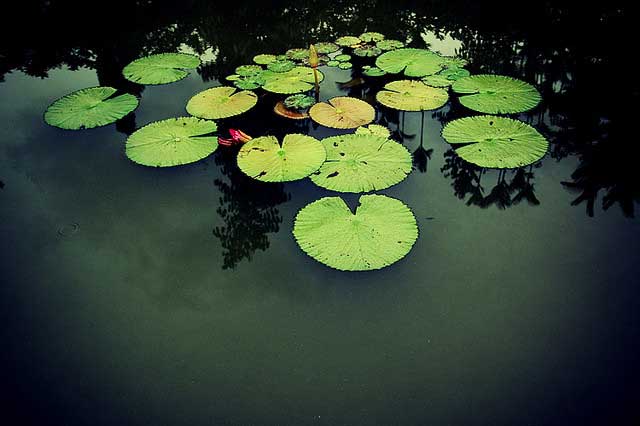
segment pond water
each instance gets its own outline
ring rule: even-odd
[[[501,425],[634,424],[638,419],[638,278],[640,223],[633,215],[640,197],[630,129],[636,120],[621,101],[622,96],[638,101],[638,83],[611,89],[627,65],[626,8],[612,4],[589,7],[530,5],[524,17],[520,6],[502,2],[457,2],[427,3],[339,1],[328,5],[305,0],[249,6],[188,1],[180,7],[160,2],[110,3],[98,18],[68,2],[24,2],[13,19],[29,19],[33,33],[20,38],[6,34],[0,52],[0,233],[2,244],[2,379],[9,393],[4,414],[21,420],[12,424],[121,425],[308,425]],[[436,112],[402,114],[383,109],[377,116],[414,155],[414,170],[404,182],[379,192],[402,200],[414,211],[421,234],[411,252],[399,262],[380,271],[348,273],[330,269],[302,253],[290,232],[297,211],[319,197],[336,195],[307,181],[268,185],[247,178],[236,167],[234,150],[221,148],[204,160],[182,167],[159,169],[137,166],[123,155],[126,136],[147,123],[186,114],[185,104],[196,92],[225,83],[224,77],[259,53],[274,53],[367,30],[467,59],[471,73],[500,73],[534,83],[543,95],[542,105],[518,117],[536,127],[552,144],[543,161],[518,171],[481,170],[461,161],[439,135],[444,123],[473,114],[454,99]],[[45,125],[41,114],[51,102],[73,90],[106,84],[140,95],[140,108],[114,125],[83,131],[64,131]],[[122,67],[139,56],[172,51],[197,52],[205,63],[181,82],[160,86],[137,86],[121,78]],[[273,115],[269,96],[248,113],[225,121],[222,128],[237,127],[253,136],[302,132],[319,138],[342,133],[306,121],[294,123]],[[345,94],[375,103],[376,82],[361,82],[357,71],[323,67],[322,100]],[[351,206],[357,205],[357,196],[345,196]]]

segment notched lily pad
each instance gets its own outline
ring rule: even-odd
[[[334,60],[341,62],[349,62],[351,59],[351,55],[347,54],[340,54],[335,56]]]
[[[341,62],[338,64],[338,68],[345,70],[351,69],[353,66],[354,65],[350,62]]]
[[[464,160],[482,167],[493,168],[513,168],[525,166],[534,163],[542,158],[546,153],[549,145],[547,140],[534,128],[523,122],[503,117],[486,115],[462,118],[450,122],[442,129],[442,136],[449,144],[466,144],[456,149],[456,153]]]
[[[409,151],[402,145],[385,137],[368,134],[346,134],[323,139],[322,142],[327,152],[327,159],[318,172],[311,175],[311,180],[317,185],[334,191],[358,193],[385,189],[405,179],[412,169],[412,160]]]
[[[426,84],[435,87],[448,87],[461,78],[467,77],[470,75],[469,71],[463,68],[455,67],[446,68],[436,74],[427,76],[421,80]]]
[[[377,67],[367,66],[363,66],[363,73],[365,76],[372,77],[378,77],[383,76],[387,74],[386,72]]]
[[[311,136],[300,134],[290,134],[285,136],[281,146],[278,142],[277,138],[273,136],[266,136],[255,138],[243,145],[238,154],[238,166],[245,174],[255,179],[267,182],[282,182],[302,179],[319,169],[326,157],[326,151],[321,142]]]
[[[136,83],[148,85],[163,84],[179,81],[188,75],[188,69],[193,69],[198,67],[201,63],[199,58],[194,55],[182,53],[164,53],[147,56],[133,61],[124,68],[122,72],[126,79]]]
[[[386,138],[390,138],[391,134],[389,129],[384,126],[376,124],[369,124],[371,125],[358,127],[355,132],[355,134],[373,135],[382,137]]]
[[[335,52],[337,52],[340,48],[337,44],[329,42],[320,42],[315,44],[316,51],[320,54],[329,54]]]
[[[396,262],[408,254],[418,237],[418,230],[415,217],[409,208],[399,200],[381,195],[362,195],[359,200],[359,205],[354,214],[340,197],[325,197],[306,206],[298,212],[294,225],[293,234],[300,248],[314,259],[330,267],[345,271],[359,271],[380,269]]]
[[[312,106],[309,112],[310,117],[316,122],[327,127],[342,129],[346,129],[355,128],[369,123],[375,119],[375,111],[373,107],[366,102],[356,98],[346,97],[334,97],[326,102],[318,103]]]
[[[238,66],[235,70],[235,74],[240,75],[238,76],[244,77],[253,76],[259,74],[263,71],[262,67],[258,65],[240,65],[242,66]]]
[[[376,42],[382,41],[385,37],[384,35],[378,32],[366,32],[361,34],[358,38],[362,41],[367,43]]]
[[[73,92],[53,102],[44,113],[44,120],[49,125],[64,129],[73,130],[93,128],[110,124],[122,118],[134,110],[138,105],[139,101],[134,95],[128,94],[114,95],[118,89],[104,86],[83,89]]]
[[[376,61],[376,66],[388,73],[396,74],[402,72],[409,77],[421,77],[437,73],[445,66],[442,57],[435,53],[425,49],[405,48],[392,50],[379,56]]]
[[[277,59],[276,55],[272,54],[261,54],[254,56],[253,61],[257,64],[262,65],[266,65],[276,60]]]
[[[345,47],[349,47],[353,46],[358,45],[362,42],[358,37],[352,36],[343,36],[339,38],[338,38],[335,43],[340,46]]]
[[[406,111],[420,111],[437,109],[445,105],[448,100],[448,94],[446,90],[429,86],[419,81],[411,80],[392,81],[386,85],[383,90],[379,91],[376,96],[377,101],[389,108]]]
[[[292,109],[303,110],[307,109],[316,103],[316,99],[312,96],[304,94],[298,94],[292,95],[284,99],[284,105],[288,108]]]
[[[146,125],[129,136],[126,143],[125,152],[128,158],[141,165],[157,167],[165,167],[188,164],[202,159],[214,152],[218,145],[217,137],[210,135],[218,129],[214,121],[203,120],[193,117],[182,117],[164,120]]]
[[[196,117],[208,119],[218,119],[230,117],[244,113],[256,105],[258,99],[256,94],[248,90],[238,91],[233,87],[223,86],[208,89],[197,94],[188,101],[186,108],[188,113]]]
[[[461,78],[452,85],[454,92],[464,95],[459,98],[461,104],[475,111],[494,114],[518,113],[527,111],[537,106],[541,99],[540,94],[535,87],[523,81],[506,76],[485,74]]]
[[[381,40],[376,43],[376,47],[377,47],[384,51],[388,51],[402,48],[406,45],[402,41],[390,39],[385,39],[387,40]]]
[[[361,57],[375,57],[381,54],[383,52],[380,48],[372,46],[361,46],[363,47],[358,47],[353,50],[354,55]]]
[[[274,93],[287,94],[291,94],[305,92],[313,89],[315,81],[314,77],[313,68],[298,66],[287,72],[278,73],[267,70],[262,73],[262,77],[266,79],[263,89]],[[324,77],[322,73],[318,70],[318,78],[321,82]]]
[[[299,61],[303,60],[309,57],[309,49],[299,48],[293,48],[295,49],[291,49],[287,50],[286,54],[287,58],[294,60]]]
[[[289,71],[296,67],[296,63],[290,60],[277,60],[272,62],[267,65],[267,69],[274,72],[280,73]]]

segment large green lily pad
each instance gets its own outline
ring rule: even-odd
[[[192,69],[196,68],[201,64],[200,59],[195,55],[180,53],[166,53],[147,56],[133,61],[124,68],[122,73],[125,78],[133,82],[146,85],[163,84],[174,82],[185,78],[188,74],[187,69]]]
[[[327,127],[342,129],[356,128],[367,124],[373,121],[375,117],[375,111],[373,107],[366,102],[356,98],[346,97],[335,97],[324,103],[317,103],[310,108],[309,113],[312,120]]]
[[[318,170],[326,158],[326,152],[322,143],[311,136],[300,134],[290,134],[285,136],[281,146],[275,136],[265,136],[252,139],[241,148],[238,154],[238,166],[247,175],[255,179],[267,182],[280,182],[298,180],[306,177]]]
[[[347,271],[359,271],[380,269],[396,262],[408,254],[418,237],[418,230],[415,217],[409,208],[399,200],[381,195],[362,195],[359,200],[359,205],[354,214],[340,197],[326,197],[309,204],[299,211],[296,217],[293,232],[295,239],[303,251],[316,260],[332,268]]]
[[[434,75],[430,75],[423,78],[422,81],[426,84],[435,87],[447,87],[451,86],[454,82],[462,78],[466,77],[470,75],[469,71],[463,68],[455,67],[446,68]]]
[[[375,46],[381,49],[381,50],[386,51],[398,49],[405,47],[405,43],[401,41],[397,40],[390,39],[386,39],[377,42]]]
[[[298,66],[286,72],[275,72],[267,70],[261,74],[265,81],[263,89],[274,93],[285,94],[291,94],[305,92],[313,89],[315,82],[313,69],[309,67]],[[323,80],[323,74],[317,70],[319,82]]]
[[[276,60],[277,59],[276,55],[272,54],[261,54],[254,56],[253,61],[257,64],[262,65],[266,65]]]
[[[337,39],[335,43],[340,46],[345,47],[350,47],[355,45],[359,45],[362,41],[357,37],[353,36],[342,36]]]
[[[188,113],[196,117],[208,119],[218,119],[230,117],[244,113],[256,105],[258,99],[256,94],[248,90],[238,91],[233,87],[223,86],[208,89],[197,94],[188,101],[186,108]]]
[[[138,106],[138,99],[132,94],[122,94],[118,96],[113,96],[118,90],[114,88],[103,86],[83,89],[68,94],[52,103],[45,112],[44,119],[46,123],[59,128],[73,130],[93,128],[110,124],[124,117]]]
[[[461,104],[475,111],[493,114],[517,113],[527,111],[535,107],[541,101],[541,96],[535,87],[523,81],[506,76],[485,74],[471,76],[459,79],[452,86],[454,92],[465,95],[459,98]]]
[[[369,124],[371,125],[358,127],[355,132],[355,134],[373,135],[380,136],[386,138],[390,138],[391,134],[390,130],[386,127],[381,125],[375,124]]]
[[[323,139],[322,142],[327,152],[327,159],[318,172],[314,173],[310,177],[313,182],[321,187],[340,192],[349,192],[358,193],[384,189],[400,182],[412,171],[412,159],[408,150],[402,145],[387,138],[370,134],[346,134]]]
[[[174,118],[152,123],[141,128],[129,136],[126,143],[125,152],[128,158],[135,162],[146,166],[165,167],[188,164],[203,159],[215,151],[218,146],[217,137],[209,135],[217,130],[216,122],[203,120],[193,117]]]
[[[482,167],[493,168],[514,168],[529,165],[539,160],[546,154],[549,144],[547,140],[534,128],[523,122],[503,117],[486,115],[462,118],[450,122],[443,128],[442,135],[445,140],[451,144],[467,144],[456,149],[456,153],[464,160]]]
[[[388,83],[383,90],[379,91],[376,96],[377,101],[389,108],[406,111],[420,111],[437,109],[443,106],[448,101],[448,94],[446,90],[429,86],[419,81],[409,80],[401,80]]]
[[[305,59],[309,57],[310,53],[309,49],[301,48],[295,48],[287,50],[286,55],[288,58],[293,60],[300,61]]]
[[[404,74],[409,77],[422,77],[428,75],[434,74],[441,70],[444,66],[443,59],[440,55],[425,49],[405,48],[387,51],[376,59],[376,66],[388,73],[392,73],[396,74],[404,71]]]

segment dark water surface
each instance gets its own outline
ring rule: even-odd
[[[22,2],[17,13],[1,20],[23,20],[30,30],[20,34],[4,30],[0,59],[0,190],[2,381],[6,394],[0,416],[19,416],[7,424],[74,425],[521,425],[633,425],[638,423],[638,274],[640,223],[633,217],[640,195],[631,128],[637,120],[622,100],[638,101],[638,84],[612,89],[629,61],[628,6],[609,2],[594,7],[451,1],[447,2],[283,2],[246,6],[189,1],[177,5],[158,2],[106,2],[101,12],[63,2]],[[124,157],[126,135],[149,122],[186,114],[184,106],[193,93],[224,83],[224,77],[259,53],[274,53],[368,30],[467,58],[470,71],[502,73],[535,83],[545,98],[541,106],[521,117],[550,138],[550,152],[538,165],[518,171],[482,171],[460,161],[439,135],[443,123],[472,113],[454,101],[434,112],[409,114],[381,110],[378,117],[414,155],[416,168],[404,182],[380,192],[404,200],[416,214],[421,235],[406,259],[378,272],[348,273],[331,270],[300,252],[290,232],[296,212],[311,201],[334,194],[307,181],[268,185],[248,179],[237,170],[233,151],[222,149],[201,162],[173,169],[144,168]],[[69,91],[107,84],[141,96],[140,108],[117,124],[86,131],[63,131],[43,124],[42,113],[51,102]],[[120,78],[121,67],[141,55],[177,50],[201,53],[205,64],[183,81],[163,86],[137,86]],[[272,114],[269,96],[254,110],[220,126],[241,128],[252,135],[304,132],[319,138],[339,133],[307,122],[293,124]],[[378,88],[374,82],[342,89],[358,72],[324,68],[323,100],[342,93],[372,101]]]

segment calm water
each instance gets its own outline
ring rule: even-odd
[[[181,7],[152,2],[137,6],[111,3],[99,18],[63,2],[25,2],[14,19],[28,20],[32,33],[20,37],[6,33],[0,53],[0,190],[2,382],[8,392],[1,416],[19,416],[12,424],[123,425],[513,425],[636,425],[638,393],[638,274],[640,222],[633,217],[640,197],[635,163],[629,152],[634,143],[632,111],[622,106],[622,97],[638,101],[638,84],[612,89],[628,63],[627,8],[613,4],[590,7],[530,5],[525,17],[521,6],[497,2],[427,4],[336,2],[328,5],[302,1],[255,6],[188,1]],[[436,112],[399,114],[384,110],[377,116],[415,156],[415,169],[404,182],[380,192],[401,199],[414,209],[421,235],[407,258],[379,272],[351,273],[333,271],[301,253],[290,232],[296,212],[311,201],[334,194],[305,181],[268,185],[248,179],[237,170],[233,151],[222,149],[199,163],[167,170],[144,168],[125,159],[126,135],[149,122],[186,114],[183,107],[193,94],[216,85],[257,53],[275,52],[368,30],[469,59],[471,71],[503,73],[535,83],[546,101],[521,119],[533,124],[551,140],[550,153],[535,167],[501,173],[473,168],[459,161],[439,135],[442,124],[470,113],[454,101]],[[52,101],[75,89],[108,84],[141,96],[139,109],[116,125],[72,133],[44,125],[41,114]],[[118,73],[131,60],[145,54],[179,50],[201,54],[205,64],[182,82],[146,88],[125,82]],[[270,113],[273,97],[266,96],[256,109],[221,126],[241,128],[252,135],[304,132],[320,138],[339,133],[307,122],[293,124]],[[356,72],[324,68],[323,100],[343,93],[371,101],[379,86],[358,84]],[[354,206],[358,197],[345,197]]]

